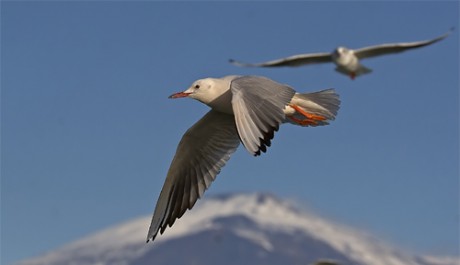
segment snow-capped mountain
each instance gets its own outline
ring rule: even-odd
[[[366,233],[325,219],[308,211],[298,209],[291,203],[266,194],[235,194],[204,199],[177,221],[173,227],[169,228],[152,243],[146,244],[145,239],[150,220],[150,216],[134,220],[105,230],[72,243],[42,256],[18,263],[18,265],[59,265],[63,264],[76,265],[96,265],[193,264],[219,264],[223,265],[238,264],[292,264],[307,265],[322,260],[334,261],[342,265],[460,265],[460,258],[423,257],[410,254],[389,245]]]

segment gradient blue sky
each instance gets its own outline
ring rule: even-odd
[[[459,23],[459,1],[387,2],[334,1],[294,2],[110,2],[11,2],[1,1],[1,8],[1,138],[1,234],[2,246],[1,263],[6,264],[40,254],[103,228],[137,217],[151,214],[176,147],[183,133],[207,111],[207,107],[190,99],[176,100],[166,99],[171,93],[184,90],[196,79],[237,74],[263,75],[291,86],[300,91],[312,91],[333,87],[341,94],[342,104],[337,120],[327,127],[303,128],[286,125],[281,128],[267,154],[255,159],[240,147],[205,195],[245,191],[260,191],[298,200],[301,204],[335,220],[366,230],[407,250],[429,255],[458,255],[459,217],[459,48],[458,29],[440,43],[406,53],[362,61],[375,72],[353,81],[335,72],[332,65],[270,69],[239,68],[227,63],[229,58],[257,62],[300,53],[330,51],[340,45],[356,48],[382,43],[425,40],[443,34]]]

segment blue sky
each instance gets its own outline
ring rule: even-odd
[[[374,72],[354,81],[336,73],[329,64],[307,67],[267,69],[239,68],[228,63],[229,57],[254,63],[300,53],[332,51],[338,45],[354,48],[383,43],[425,40],[441,35],[459,23],[459,5],[457,1],[362,2],[358,1],[266,2],[97,2],[1,2],[1,8],[1,178],[1,264],[7,264],[40,254],[103,228],[137,217],[151,214],[176,147],[183,133],[207,111],[207,107],[190,99],[168,100],[169,94],[186,89],[195,79],[233,74],[266,76],[303,92],[333,87],[341,94],[342,106],[336,121],[325,128],[304,128],[286,125],[277,133],[269,152],[255,159],[240,147],[205,196],[222,193],[260,191],[298,200],[301,204],[335,220],[366,230],[407,250],[430,255],[458,255],[459,215],[459,54],[458,27],[447,39],[428,47],[400,54],[362,61]]]

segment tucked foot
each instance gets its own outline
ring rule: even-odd
[[[289,119],[293,121],[293,122],[298,124],[302,126],[318,126],[318,122],[313,120],[307,119],[300,119],[290,116],[288,116]]]
[[[316,126],[325,122],[322,122],[328,119],[327,118],[323,116],[310,113],[305,111],[301,108],[296,105],[292,104],[290,104],[290,108],[291,106],[297,112],[305,117],[305,119],[299,119],[295,117],[291,116],[287,117],[289,118],[294,122],[300,125],[305,126]]]

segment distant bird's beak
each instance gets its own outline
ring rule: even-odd
[[[168,98],[172,99],[179,98],[187,97],[192,93],[181,92],[177,92],[179,93],[175,93],[168,97]]]

